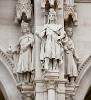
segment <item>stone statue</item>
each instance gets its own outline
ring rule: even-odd
[[[70,81],[73,85],[74,83],[75,79],[78,75],[77,66],[78,63],[79,65],[80,61],[78,55],[77,55],[73,41],[71,38],[73,33],[72,30],[72,28],[68,27],[67,30],[68,41],[64,44],[64,49],[66,52],[66,65],[67,63],[66,68],[66,74],[67,78],[70,78]]]
[[[60,25],[56,24],[57,16],[56,18],[56,13],[52,7],[49,12],[48,19],[48,23],[44,25],[43,29],[40,34],[37,34],[38,37],[41,38],[42,42],[41,40],[41,46],[40,59],[43,66],[43,68],[45,71],[52,70],[58,70],[58,68],[62,62],[63,61],[62,58],[63,50],[62,45],[61,45],[58,43],[57,42],[58,38],[60,37],[61,40],[65,35],[64,34],[63,27]]]
[[[19,40],[19,45],[18,43],[19,49],[19,60],[17,66],[17,70],[16,71],[20,79],[20,81],[19,85],[22,83],[29,83],[30,81],[31,74],[30,76],[31,72],[32,68],[33,68],[32,63],[32,55],[33,49],[34,37],[32,33],[30,33],[30,30],[28,26],[28,23],[27,23],[23,21],[22,21],[21,25],[21,29],[22,35]],[[13,51],[14,52],[17,50]]]

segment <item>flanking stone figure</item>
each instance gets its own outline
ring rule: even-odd
[[[42,42],[41,40],[41,47],[40,58],[42,65],[42,69],[46,70],[44,71],[53,70],[58,70],[59,66],[62,64],[63,60],[63,51],[62,42],[61,44],[57,42],[59,41],[56,40],[60,39],[60,40],[65,37],[65,32],[63,31],[63,27],[60,25],[56,24],[57,16],[56,18],[56,13],[52,7],[49,12],[48,19],[48,23],[44,25],[44,26],[40,34],[37,34],[40,39],[41,37]]]
[[[30,33],[29,24],[23,21],[22,20],[21,26],[21,30],[22,36],[20,37],[18,45],[15,46],[15,48],[10,49],[6,52],[14,54],[13,55],[13,59],[16,66],[15,66],[16,68],[14,70],[14,74],[15,72],[18,77],[17,78],[19,82],[18,86],[19,85],[27,83],[29,83],[31,78],[31,72],[33,69],[33,57],[32,59],[33,55],[33,51],[34,37],[32,33]]]
[[[66,77],[69,78],[70,78],[70,83],[73,84],[74,84],[75,79],[78,75],[77,66],[80,62],[80,60],[77,54],[73,41],[71,38],[73,33],[72,28],[68,27],[67,30],[68,41],[64,44],[64,49],[66,52]]]
[[[19,40],[20,53],[19,60],[17,67],[17,72],[20,76],[21,80],[20,78],[22,84],[23,83],[29,83],[30,81],[30,75],[31,77],[30,73],[32,69],[33,65],[32,67],[32,55],[33,49],[34,37],[32,33],[30,33],[30,29],[29,28],[28,23],[27,23],[23,21],[22,21],[21,25],[21,29],[22,35]]]

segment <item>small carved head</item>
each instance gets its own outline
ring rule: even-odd
[[[57,19],[56,13],[54,9],[52,8],[50,8],[48,18],[48,23],[50,23],[50,21],[56,21]]]
[[[70,37],[72,37],[73,33],[73,31],[71,27],[68,27],[67,30],[67,35]]]
[[[29,24],[25,22],[22,20],[21,27],[21,31],[23,35],[25,34],[29,34],[30,33]]]

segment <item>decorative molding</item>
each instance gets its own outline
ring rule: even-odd
[[[91,0],[75,0],[76,3],[91,3]]]
[[[91,61],[91,54],[81,66],[80,68],[79,66],[78,73],[79,74],[80,74],[83,68],[84,69]]]
[[[13,69],[15,66],[12,60],[0,49],[0,55],[3,60],[7,63],[9,64],[7,65],[9,65],[11,70],[13,70]]]

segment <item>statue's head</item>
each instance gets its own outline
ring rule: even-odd
[[[21,30],[22,34],[27,34],[25,33],[29,34],[30,33],[29,24],[25,22],[22,20],[21,26]]]
[[[73,33],[73,31],[71,27],[68,27],[67,30],[67,35],[70,37],[72,37]]]
[[[48,18],[48,22],[49,24],[51,20],[52,21],[56,22],[57,19],[55,10],[52,8],[50,8]]]

